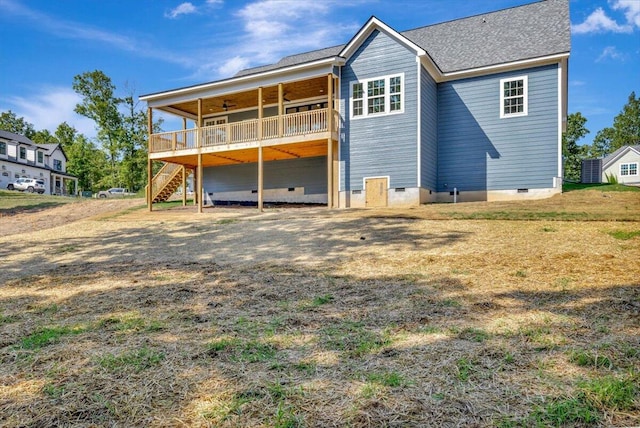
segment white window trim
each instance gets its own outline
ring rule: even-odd
[[[623,176],[622,171],[622,166],[624,165],[628,165],[628,167],[629,173],[624,175],[625,177],[632,176],[638,176],[640,173],[638,169],[639,165],[638,166],[638,162],[625,162],[620,164],[619,169],[620,176]],[[636,174],[630,174],[631,168],[630,166],[632,165],[635,164],[636,166]]]
[[[501,79],[500,80],[499,88],[500,92],[500,103],[499,108],[500,114],[500,118],[507,118],[527,116],[528,114],[528,75],[522,76],[517,76]],[[507,82],[517,81],[518,80],[523,80],[523,112],[506,114],[504,112],[504,83]]]
[[[405,98],[405,74],[403,73],[394,74],[374,77],[360,80],[356,80],[349,82],[349,106],[350,118],[356,120],[371,117],[375,117],[398,114],[403,114],[406,101]],[[384,96],[385,102],[385,111],[376,113],[368,113],[368,103],[367,88],[368,82],[374,81],[377,80],[385,80],[385,92]],[[391,95],[390,90],[390,79],[395,77],[400,77],[401,79],[400,97],[401,101],[401,106],[399,110],[390,111],[390,99]],[[355,116],[353,114],[353,85],[359,83],[363,85],[363,114]]]

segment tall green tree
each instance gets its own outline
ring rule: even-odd
[[[640,98],[636,97],[635,92],[631,92],[628,98],[628,102],[624,105],[622,110],[614,119],[613,126],[602,129],[596,134],[590,153],[593,157],[603,157],[626,145],[640,145]]]
[[[6,131],[21,135],[31,139],[35,133],[34,125],[28,122],[22,117],[18,117],[15,113],[10,110],[0,113],[0,129]]]
[[[123,116],[122,153],[122,161],[120,171],[120,176],[124,184],[131,190],[139,190],[146,182],[147,160],[147,114],[138,107],[132,92],[130,92],[128,96],[124,98],[124,106],[126,111]]]
[[[564,166],[564,179],[576,181],[580,180],[581,170],[581,164],[587,152],[585,146],[578,145],[578,141],[590,132],[585,126],[587,119],[579,112],[567,115],[567,128],[562,137],[563,160]]]
[[[74,127],[70,125],[63,121],[55,130],[54,134],[58,141],[66,152],[66,149],[71,146],[78,135],[77,131]]]
[[[78,184],[81,189],[94,191],[94,192],[106,187],[105,178],[105,173],[108,160],[105,152],[98,148],[82,134],[78,134],[74,139],[72,143],[66,146],[65,151],[68,157],[67,170],[78,178]]]
[[[59,142],[55,135],[51,134],[49,130],[44,129],[42,130],[37,130],[34,134],[30,139],[37,144],[56,144]]]
[[[75,76],[73,82],[73,90],[82,97],[82,102],[76,105],[75,112],[91,119],[95,122],[97,130],[97,138],[101,143],[108,156],[109,167],[108,174],[111,178],[109,186],[118,186],[118,168],[123,124],[121,115],[118,108],[122,100],[115,96],[115,87],[110,78],[101,71],[96,70],[91,72],[86,72]]]

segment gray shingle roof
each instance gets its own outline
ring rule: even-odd
[[[605,167],[622,153],[630,148],[632,148],[638,152],[640,152],[640,145],[636,145],[634,146],[624,146],[618,149],[612,153],[605,157],[604,157],[602,162],[603,168]]]
[[[0,130],[0,138],[4,138],[3,139],[16,141],[23,144],[33,145],[35,144],[33,141],[26,137],[22,135],[3,130]]]
[[[331,47],[284,57],[281,60],[274,64],[255,67],[239,71],[234,77],[239,77],[252,74],[273,70],[284,67],[306,63],[322,59],[336,57],[345,45],[341,45],[337,46]]]
[[[400,33],[427,51],[441,71],[446,73],[569,52],[570,48],[570,25],[568,4],[567,0],[547,0],[539,2],[433,25]]]
[[[570,25],[568,0],[544,0],[537,2],[497,11],[400,32],[405,37],[426,51],[442,72],[453,72],[570,52]],[[238,77],[273,70],[338,55],[344,45],[284,57],[274,64],[242,70],[234,76]]]

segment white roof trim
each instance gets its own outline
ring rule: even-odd
[[[379,29],[402,44],[415,51],[418,56],[428,55],[426,51],[392,28],[374,16],[372,16],[366,23],[343,49],[338,55],[344,58],[351,56],[354,52],[375,29]]]
[[[280,74],[285,74],[307,68],[312,68],[325,65],[341,65],[345,62],[343,58],[333,57],[300,64],[276,69],[254,74],[207,83],[178,89],[144,95],[138,97],[142,101],[158,100],[169,96],[182,95],[190,93],[196,93],[205,90],[209,90],[246,82],[253,80],[259,80],[268,77]]]
[[[632,146],[628,146],[624,149],[609,161],[607,163],[603,163],[602,168],[603,170],[607,168],[612,164],[616,162],[622,157],[626,155],[629,151],[633,151],[640,156],[640,152],[637,150]]]
[[[440,81],[444,81],[453,80],[500,72],[512,70],[558,62],[569,57],[569,53],[563,53],[535,58],[487,66],[472,69],[453,72],[443,73]]]

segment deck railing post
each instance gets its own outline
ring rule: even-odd
[[[333,208],[333,188],[334,184],[333,175],[333,139],[331,133],[329,133],[327,144],[327,206],[329,209]],[[333,93],[333,76],[331,72],[327,77],[327,97],[328,95],[327,105],[328,109],[332,109]],[[327,120],[327,125],[330,130],[332,127],[332,115],[328,115]]]
[[[148,169],[147,173],[148,183],[147,199],[148,209],[151,213],[152,210],[153,198],[152,190],[153,174],[152,168],[153,164],[151,157],[152,149],[153,121],[152,107],[148,107],[148,163],[147,167]]]

